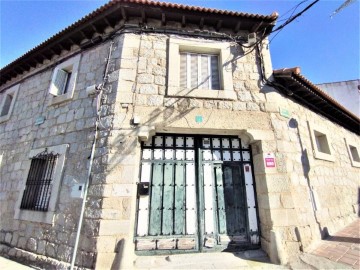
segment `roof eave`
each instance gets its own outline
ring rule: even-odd
[[[219,31],[220,29],[231,29],[235,33],[241,30],[256,31],[260,31],[266,35],[270,33],[276,21],[278,14],[274,13],[268,16],[211,9],[179,5],[168,3],[147,1],[143,0],[123,0],[121,1],[112,1],[104,5],[53,36],[20,57],[0,70],[0,86],[4,85],[13,78],[29,71],[34,68],[39,64],[43,64],[46,59],[51,60],[54,55],[60,55],[62,50],[70,50],[72,45],[79,45],[85,40],[91,39],[96,33],[103,34],[106,27],[111,27],[113,32],[117,32],[120,21],[126,21],[131,17],[138,17],[143,19],[146,24],[146,19],[157,19],[162,20],[177,21],[187,24],[199,24],[199,29],[210,24]]]
[[[288,97],[297,101],[307,106],[313,111],[322,115],[357,134],[360,134],[360,119],[315,85],[300,74],[300,68],[295,68],[275,70],[274,69],[273,74],[275,81],[284,87],[283,91]]]

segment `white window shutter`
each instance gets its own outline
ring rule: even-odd
[[[219,90],[220,88],[220,84],[219,67],[218,56],[214,56],[214,55],[210,57],[211,59],[211,89]]]
[[[199,88],[204,89],[208,89],[210,88],[209,83],[209,59],[208,55],[201,55],[201,79],[200,83]]]
[[[191,89],[195,89],[198,88],[199,83],[198,82],[198,55],[194,54],[191,54],[191,85]]]
[[[181,53],[180,56],[180,85],[182,89],[188,88],[187,87],[187,54],[185,53]]]
[[[59,69],[56,74],[56,76],[53,82],[53,86],[55,87],[51,87],[50,93],[55,96],[63,94],[64,89],[67,81],[68,75],[69,74],[65,71],[61,69]]]

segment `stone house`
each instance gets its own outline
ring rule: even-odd
[[[148,1],[123,0],[111,1],[39,45],[1,70],[0,93],[0,254],[21,260],[33,261],[45,268],[66,269],[72,262],[76,267],[93,269],[132,268],[143,255],[154,255],[246,250],[262,247],[274,263],[285,264],[327,234],[337,230],[357,217],[359,189],[359,119],[301,75],[299,68],[272,71],[271,61],[267,38],[277,19],[276,13],[267,16]]]

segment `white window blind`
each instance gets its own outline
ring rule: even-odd
[[[209,89],[218,90],[220,89],[219,68],[219,60],[217,55],[202,54],[198,54],[185,52],[180,52],[180,85],[182,88],[193,89]]]
[[[13,98],[14,97],[8,94],[6,94],[4,98],[5,100],[4,99],[4,104],[1,110],[1,112],[0,116],[4,116],[8,114],[12,103]]]
[[[71,73],[61,69],[59,69],[56,74],[56,77],[53,83],[54,85],[53,92],[50,94],[56,95],[60,95],[65,94],[67,90],[67,86],[70,79]]]

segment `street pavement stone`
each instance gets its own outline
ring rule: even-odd
[[[311,253],[318,256],[324,257],[332,261],[342,263],[350,266],[355,269],[360,269],[360,219],[358,219],[335,234],[330,236],[326,239],[321,241],[320,245]]]

